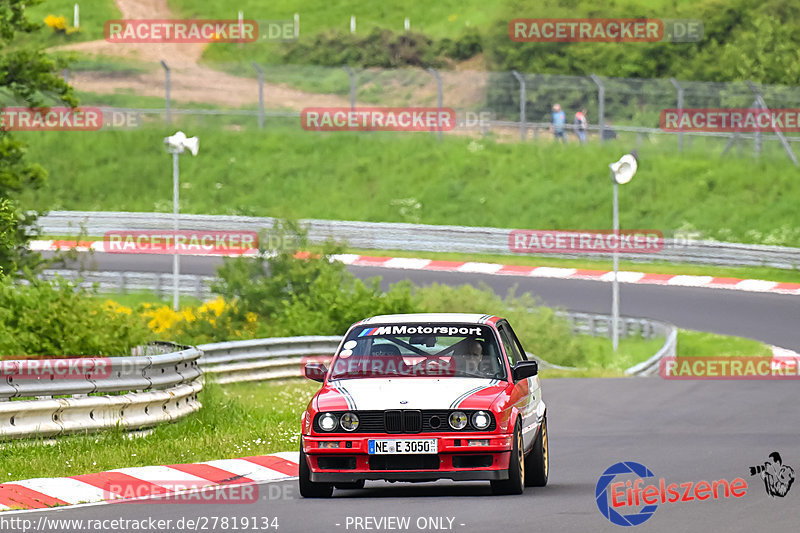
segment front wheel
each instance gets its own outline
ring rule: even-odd
[[[541,487],[546,486],[548,480],[549,468],[549,449],[547,427],[547,420],[545,416],[542,422],[542,425],[534,445],[533,449],[526,460],[526,466],[528,473],[526,481],[527,486],[534,486]]]
[[[306,455],[303,450],[301,445],[299,463],[299,488],[301,496],[305,498],[328,498],[332,496],[333,490],[333,485],[329,483],[320,483],[312,482],[310,478],[310,468],[309,468]]]
[[[526,464],[524,456],[524,449],[520,424],[517,422],[513,436],[513,446],[509,462],[508,473],[508,479],[504,480],[491,480],[492,493],[500,495],[517,494],[522,494],[525,486],[525,470]]]

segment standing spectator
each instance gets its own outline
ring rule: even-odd
[[[553,109],[551,121],[551,130],[554,135],[554,140],[557,142],[560,137],[566,145],[567,139],[565,131],[565,127],[566,117],[564,111],[561,110],[561,105],[557,103],[553,105]]]
[[[575,127],[575,131],[580,143],[582,144],[586,142],[587,129],[588,123],[586,117],[586,112],[587,112],[585,108],[581,108],[581,110],[575,113],[574,123]]]

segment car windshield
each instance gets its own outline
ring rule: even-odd
[[[332,379],[367,377],[404,377],[435,376],[476,377],[490,379],[505,379],[506,373],[497,341],[490,327],[476,324],[397,324],[391,325],[370,325],[357,327],[350,331],[333,363]]]

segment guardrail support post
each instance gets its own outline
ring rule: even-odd
[[[263,88],[264,80],[263,71],[259,65],[255,62],[252,62],[252,65],[258,74],[258,81],[259,103],[258,125],[259,129],[262,129],[264,124],[264,86]]]
[[[165,60],[162,59],[160,62],[164,70],[165,74],[165,118],[168,126],[171,122],[171,71]]]
[[[520,137],[522,141],[526,141],[526,102],[527,98],[526,83],[524,77],[520,75],[518,71],[513,70],[512,73],[520,84]]]

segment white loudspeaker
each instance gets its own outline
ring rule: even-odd
[[[180,130],[173,135],[164,139],[164,142],[167,146],[169,153],[183,153],[187,148],[191,151],[192,155],[196,156],[199,149],[199,139],[196,137],[187,138],[185,134]]]
[[[632,179],[636,172],[638,167],[636,158],[631,154],[627,154],[622,156],[619,161],[610,164],[609,167],[613,174],[613,179],[619,184],[626,184]]]

